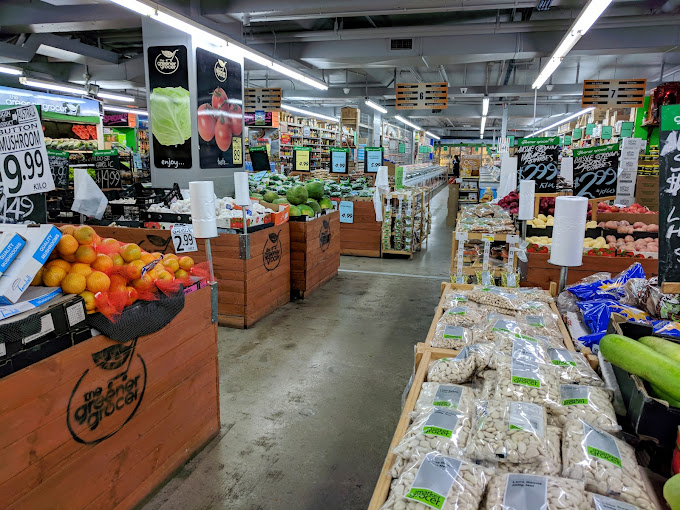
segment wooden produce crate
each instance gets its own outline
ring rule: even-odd
[[[174,247],[171,236],[170,230],[166,230],[146,228],[112,227],[94,226],[96,233],[103,238],[112,237],[123,243],[133,243],[139,245],[142,250],[149,252],[174,253]],[[202,246],[202,242],[198,239],[197,244]],[[193,258],[193,254],[188,254]]]
[[[340,232],[339,211],[334,211],[309,221],[290,221],[290,271],[291,291],[293,295],[305,298],[313,291],[333,278],[337,275],[340,263]]]
[[[0,496],[3,508],[34,509],[135,508],[204,445],[219,433],[220,428],[217,345],[217,328],[211,319],[211,288],[207,287],[187,295],[184,309],[162,330],[126,344],[115,342],[102,335],[93,337],[0,380],[3,397],[0,403],[0,444],[3,460],[0,470]]]
[[[357,201],[354,201],[354,212],[353,223],[340,223],[341,255],[348,255],[372,257],[381,257],[381,231],[382,223],[376,221],[374,205],[372,201]]]
[[[571,285],[586,277],[598,272],[608,272],[614,275],[626,269],[636,262],[641,264],[648,279],[658,275],[658,259],[645,259],[639,258],[594,256],[584,255],[582,266],[568,268],[567,284]],[[527,253],[528,258],[526,275],[526,279],[521,282],[522,286],[548,288],[551,282],[559,283],[560,267],[547,263],[551,254]]]

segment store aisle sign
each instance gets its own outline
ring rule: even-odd
[[[448,102],[448,83],[444,82],[437,82],[433,83],[396,83],[396,109],[401,110],[426,109],[446,109]]]
[[[680,153],[680,105],[661,106],[660,123],[659,192],[659,279],[660,283],[671,282],[680,282]]]
[[[100,123],[99,102],[95,100],[57,95],[45,92],[44,93],[33,91],[0,86],[0,107],[15,106],[38,105],[41,109],[41,116],[43,120],[51,120],[84,123]]]
[[[337,173],[346,174],[347,172],[349,153],[349,148],[330,148],[331,160],[331,173]]]
[[[365,170],[366,173],[377,173],[383,161],[382,152],[382,147],[366,147],[365,150],[365,163],[366,161]]]
[[[244,111],[248,113],[254,113],[259,111],[271,113],[272,112],[280,111],[281,107],[282,88],[246,88],[244,91]]]
[[[560,140],[558,135],[553,137],[527,138],[521,140],[517,151],[518,159],[518,183],[523,180],[532,180],[536,182],[536,193],[552,193],[556,191],[558,168],[559,146]]]
[[[116,189],[121,188],[120,161],[117,150],[113,149],[107,150],[93,151],[93,158],[95,165],[95,181],[101,189]]]
[[[574,192],[576,196],[581,196],[591,199],[595,199],[607,197],[612,197],[616,196],[619,161],[619,144],[610,144],[596,147],[578,149],[574,149],[573,155]]]
[[[57,188],[67,188],[69,183],[69,153],[65,151],[47,150],[48,159],[54,182]]]
[[[646,79],[629,79],[625,80],[585,80],[584,83],[582,101],[582,108],[592,107],[605,108],[640,108],[644,107],[645,94],[646,88]]]
[[[174,224],[171,230],[171,234],[175,250],[175,253],[185,253],[198,251],[196,240],[193,234],[193,226],[188,224]]]
[[[311,168],[311,158],[310,160],[311,149],[308,147],[297,146],[293,148],[294,164],[294,170],[300,172],[310,172]]]
[[[339,203],[340,223],[353,223],[354,203],[353,201],[342,201]]]
[[[9,197],[22,196],[50,191],[55,189],[54,181],[49,165],[42,127],[37,109],[34,105],[0,110],[0,173],[5,195]]]

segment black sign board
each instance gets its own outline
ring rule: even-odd
[[[257,172],[260,171],[271,171],[268,154],[265,146],[257,146],[249,148],[249,152],[251,161],[253,166],[253,171]]]
[[[198,94],[198,124],[200,168],[237,168],[243,166],[244,157],[243,150],[242,67],[240,63],[197,47],[196,54],[196,75]]]
[[[95,166],[95,180],[98,186],[102,189],[116,189],[121,188],[120,162],[118,152],[114,149],[109,150],[93,151],[93,159]]]
[[[156,46],[148,48],[149,96],[149,119],[152,137],[153,161],[156,168],[184,169],[192,167],[191,146],[191,123],[192,116],[188,76],[188,59],[186,46]]]
[[[573,161],[574,195],[583,196],[589,199],[594,199],[615,196],[617,191],[617,182],[619,162],[619,144],[611,144],[573,150]]]
[[[43,224],[47,222],[46,196],[44,193],[28,195],[19,197],[9,197],[4,195],[1,182],[0,184],[0,223],[38,223]]]
[[[658,270],[660,283],[671,282],[680,282],[680,162],[680,105],[661,106],[660,123],[659,195],[659,265]]]
[[[556,187],[558,171],[558,165],[559,149],[560,139],[558,135],[554,137],[526,138],[521,140],[517,152],[519,157],[518,164],[518,183],[523,180],[531,180],[535,181],[535,193],[552,193],[556,191]]]
[[[69,153],[65,151],[47,150],[49,164],[55,185],[58,188],[67,188],[69,184]]]
[[[104,115],[103,120],[103,125],[107,127],[129,127],[129,122],[128,113],[109,113]]]

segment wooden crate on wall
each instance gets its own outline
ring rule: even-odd
[[[217,326],[211,322],[211,291],[209,287],[187,294],[184,309],[162,330],[123,345],[101,335],[91,338],[4,378],[0,379],[0,388],[4,395],[0,404],[0,448],[3,458],[0,474],[0,495],[3,507],[17,509],[60,508],[74,510],[89,508],[133,509],[158,487],[220,430],[217,348]]]
[[[335,211],[316,218],[310,221],[290,221],[291,239],[291,290],[293,294],[305,298],[313,291],[337,275],[340,263],[340,231],[339,212]]]
[[[353,223],[340,223],[341,255],[348,255],[372,257],[381,257],[381,235],[382,223],[376,221],[374,205],[372,201],[354,201],[354,210]]]

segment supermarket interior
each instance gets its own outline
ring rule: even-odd
[[[680,0],[387,0],[335,2],[251,0],[1,0],[0,5],[0,392],[0,508],[16,510],[559,510],[680,510]]]

